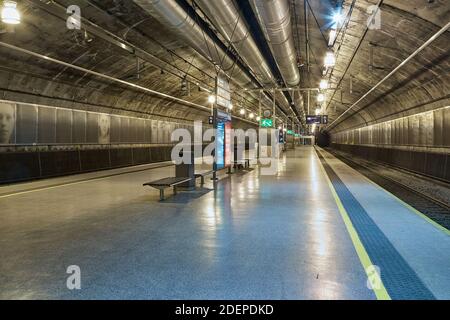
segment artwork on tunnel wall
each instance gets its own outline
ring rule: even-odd
[[[110,142],[113,143],[120,143],[121,141],[121,117],[117,116],[111,116],[110,127],[110,132],[111,130],[110,137]]]
[[[37,142],[38,122],[38,107],[31,105],[26,105],[18,104],[16,108],[17,117],[16,120],[16,143],[21,144],[32,144]]]
[[[16,109],[14,104],[0,102],[0,144],[9,144],[13,141],[14,137],[15,126],[16,118]]]
[[[123,143],[128,143],[130,140],[130,129],[129,131],[130,125],[130,119],[127,117],[121,117],[121,119],[120,126],[121,124],[120,130],[121,134],[120,135],[120,142]]]
[[[58,144],[104,144],[171,143],[171,132],[182,125],[173,122],[116,115],[71,109],[5,101],[0,101],[0,145],[34,145],[39,144],[43,145]],[[192,125],[184,124],[184,128],[192,129]]]
[[[162,121],[157,121],[158,125],[157,127],[158,135],[158,142],[161,143],[165,143],[165,136],[163,126],[164,122]]]
[[[61,144],[67,143],[71,143],[72,141],[72,118],[73,114],[72,114],[71,110],[65,109],[57,109],[56,112],[56,143]]]
[[[86,112],[82,111],[73,110],[72,115],[73,115],[72,134],[72,143],[85,143],[86,141]]]
[[[133,141],[136,142],[138,141],[137,132],[138,120],[134,118],[131,118],[130,120],[129,137],[129,141]]]
[[[41,107],[38,110],[38,140],[37,142],[41,144],[46,143],[52,144],[56,143],[56,109],[53,108]]]
[[[158,121],[156,120],[151,120],[151,143],[158,143]]]
[[[106,114],[99,114],[98,117],[98,143],[101,144],[109,144],[110,142],[111,123],[111,119],[110,115]]]
[[[171,138],[171,135],[169,122],[165,121],[164,120],[163,125],[164,139],[165,143],[169,143]]]
[[[136,132],[137,136],[135,141],[139,143],[144,143],[145,141],[145,120],[143,119],[137,119],[137,128]]]
[[[144,142],[151,142],[151,120],[148,120],[148,119],[144,121],[145,128],[144,129]]]
[[[450,147],[450,135],[446,134],[450,129],[450,106],[437,109],[375,124],[357,129],[339,132],[333,136],[333,142],[343,144],[376,145],[393,145],[427,147]],[[358,130],[360,134],[352,134]],[[447,119],[444,114],[449,114]]]
[[[86,134],[86,141],[87,143],[91,143],[93,144],[98,143],[98,137],[99,115],[95,113],[91,113],[89,112],[87,113]]]

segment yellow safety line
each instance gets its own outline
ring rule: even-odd
[[[360,174],[364,179],[393,198],[410,210],[441,231],[443,231],[445,234],[450,235],[450,230],[441,225],[434,221],[418,210],[402,200],[390,192],[379,185],[362,174]],[[341,161],[343,164],[359,173],[359,172],[345,163]],[[327,154],[337,159],[338,160],[337,158],[325,151]]]
[[[35,189],[28,190],[11,193],[10,194],[0,195],[0,199],[30,193],[35,192],[44,191],[57,188],[75,185],[90,182],[103,180],[112,178],[121,175],[127,174],[136,173],[149,170],[162,168],[165,167],[170,166],[170,164],[165,165],[156,166],[149,168],[130,171],[126,171],[121,173],[111,174],[104,176],[90,178],[84,179],[80,181],[70,182],[60,184],[47,187],[38,187]]]
[[[57,188],[75,185],[94,181],[98,181],[114,177],[112,176],[108,176],[106,177],[92,178],[90,179],[74,182],[65,183],[53,186],[48,187],[44,187],[35,189],[18,192],[13,193],[0,196],[0,199],[3,198],[11,197],[34,192],[43,191]]]
[[[374,266],[365,248],[360,239],[358,234],[353,225],[348,214],[341,201],[331,181],[326,172],[320,159],[315,153],[321,169],[327,181],[329,187],[334,198],[338,208],[341,216],[344,222],[358,256],[368,278],[371,276],[368,272],[369,267]],[[380,284],[378,288],[372,288],[378,300],[391,300],[391,299],[380,277]]]

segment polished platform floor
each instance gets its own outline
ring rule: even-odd
[[[173,166],[150,168],[90,180],[73,177],[24,185],[23,191],[19,186],[0,188],[0,299],[377,299],[384,298],[423,298],[424,292],[432,298],[450,299],[450,234],[427,220],[341,162],[324,151],[320,151],[321,160],[313,147],[300,147],[283,155],[277,175],[260,175],[259,169],[222,177],[214,191],[210,182],[202,189],[192,192],[183,192],[160,203],[158,191],[142,187],[142,183],[174,174]],[[346,200],[340,208],[339,189],[335,190],[322,161],[331,168],[360,205],[372,228],[361,228],[351,209],[346,212]],[[386,297],[368,287],[366,266],[369,261],[380,267]],[[75,264],[81,268],[81,290],[68,290],[66,286],[66,268]],[[399,291],[398,279],[422,289],[416,292]],[[369,242],[374,235],[383,235],[383,243]],[[397,265],[408,268],[408,273],[396,272]]]

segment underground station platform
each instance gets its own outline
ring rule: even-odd
[[[412,303],[437,305],[450,299],[450,1],[433,0],[0,0],[0,307],[16,300],[57,300],[72,311],[79,300],[112,303],[123,299],[163,313],[156,319],[232,319],[290,319],[288,312],[299,312],[301,303],[310,304],[315,312],[335,311],[345,299],[381,313],[381,305]]]
[[[8,299],[340,299],[450,299],[450,260],[445,253],[450,251],[450,232],[413,208],[325,150],[302,145],[282,156],[276,176],[261,175],[258,168],[220,180],[214,190],[208,179],[203,188],[167,197],[165,201],[159,201],[159,191],[143,189],[142,184],[148,180],[170,175],[175,166],[167,165],[156,168],[142,167],[78,179],[74,177],[24,184],[23,189],[16,186],[3,188],[0,197],[2,211],[0,228],[2,236],[1,298]],[[82,269],[82,290],[69,291],[66,287],[66,267],[75,264]],[[379,284],[369,282],[374,271],[371,266],[378,266],[380,277]]]

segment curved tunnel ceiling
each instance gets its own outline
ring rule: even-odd
[[[13,33],[0,33],[0,41],[73,64],[207,107],[208,90],[214,90],[215,66],[169,29],[131,1],[103,0],[60,0],[49,2],[26,0],[21,2],[22,22]],[[340,29],[335,46],[337,65],[327,73],[332,90],[328,91],[325,106],[331,122],[362,96],[450,20],[450,5],[449,1],[403,0],[345,0],[343,4],[343,13],[351,12],[350,20]],[[0,92],[3,99],[87,109],[95,111],[169,118],[184,120],[205,119],[208,115],[207,109],[196,108],[97,78],[91,75],[0,47]],[[334,132],[367,125],[375,122],[449,105],[449,53],[450,34],[448,30],[331,127]],[[329,0],[320,1],[304,0],[290,0],[292,30],[300,74],[300,87],[316,87],[322,76],[323,57],[327,49],[327,40],[331,14],[343,1]],[[84,18],[95,23],[105,32],[126,40],[142,49],[139,54],[130,52],[92,32],[68,30],[65,25],[65,6],[79,4]],[[241,92],[233,95],[234,103],[258,113],[258,96]],[[368,7],[381,2],[381,30],[367,30]],[[186,97],[181,88],[184,76],[190,85],[190,95]],[[306,37],[309,38],[310,66],[306,62]],[[315,101],[315,92],[310,101]]]
[[[343,14],[351,13],[350,18],[340,30],[333,48],[336,55],[336,66],[326,74],[331,88],[327,93],[327,99],[324,105],[331,123],[351,106],[418,48],[450,21],[450,4],[446,1],[378,1],[353,0],[343,2]],[[331,131],[335,132],[367,125],[376,122],[438,108],[449,104],[449,46],[450,34],[448,30],[433,42],[384,83],[331,126]],[[317,84],[321,78],[323,53],[327,48],[327,27],[331,17],[322,12],[326,9],[323,1],[308,1],[308,5],[311,60],[309,82],[304,86]],[[370,18],[369,7],[380,3],[381,21],[380,29],[367,29],[367,22]],[[305,32],[304,7],[301,2],[293,11],[296,18],[301,38]],[[305,46],[300,46],[302,56],[306,56]]]

